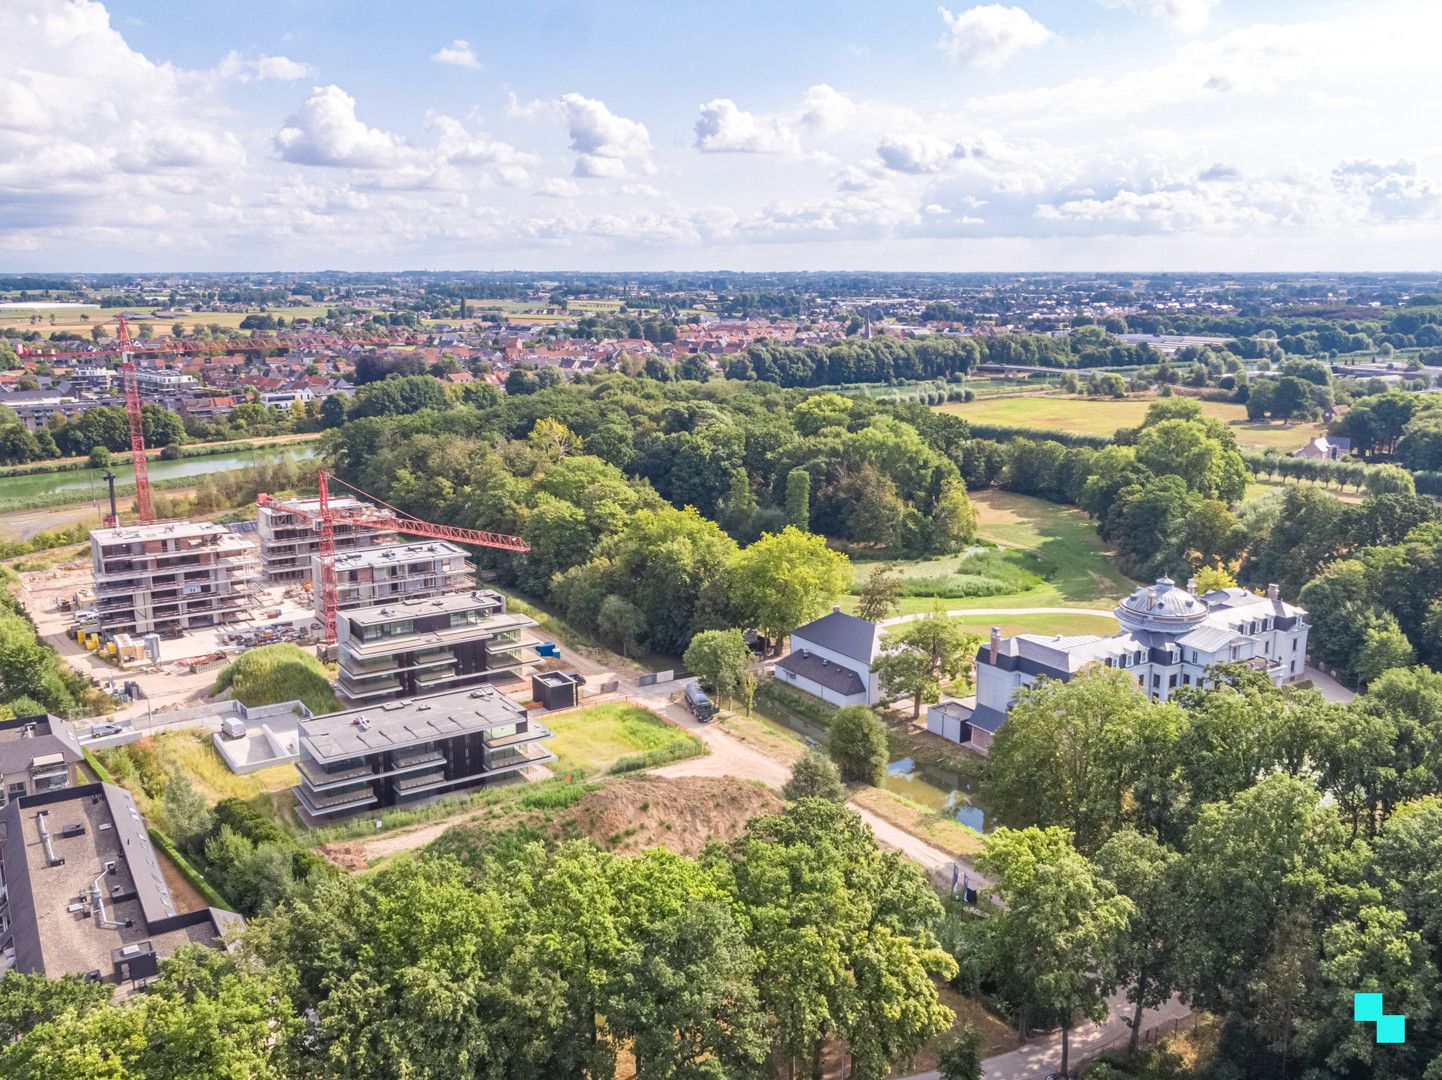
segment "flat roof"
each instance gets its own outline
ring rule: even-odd
[[[413,560],[460,556],[466,557],[465,550],[446,540],[432,540],[420,542],[385,544],[338,553],[335,561],[337,569],[348,569],[392,565]],[[318,554],[312,557],[318,559]]]
[[[159,522],[148,525],[126,525],[113,528],[91,530],[92,540],[101,544],[122,542],[126,543],[142,540],[165,539],[178,537],[210,535],[218,534],[228,536],[233,535],[227,526],[212,522],[193,522],[183,521]]]
[[[326,763],[485,730],[527,718],[527,710],[518,702],[488,685],[449,693],[372,705],[300,721],[301,746],[317,761]]]
[[[147,943],[163,958],[186,942],[215,943],[225,926],[244,921],[232,913],[209,909],[187,914],[179,913],[133,798],[122,788],[99,783],[13,799],[4,812],[3,858],[10,903],[17,970],[58,976],[99,971],[103,980],[113,981],[114,953]],[[99,885],[101,904],[95,902],[95,886]]]
[[[431,598],[398,599],[350,610],[343,617],[358,625],[364,626],[385,623],[409,616],[460,612],[494,607],[498,604],[504,604],[504,598],[500,593],[490,590],[474,590]]]

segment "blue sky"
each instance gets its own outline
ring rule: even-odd
[[[6,0],[0,7],[0,269],[516,268],[601,269],[1435,269],[1442,232],[1442,140],[1433,121],[1441,96],[1428,72],[1442,14],[1422,0],[1346,4],[1225,0],[1077,0],[982,4],[906,2],[557,3],[283,2],[181,5],[127,0]]]

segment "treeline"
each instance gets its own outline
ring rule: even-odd
[[[61,661],[53,649],[39,639],[35,626],[13,594],[19,583],[14,571],[7,567],[0,567],[0,718],[13,718],[49,713],[68,718],[91,715],[106,709],[109,698],[93,688],[85,678]]]
[[[855,813],[823,799],[802,799],[778,814],[753,819],[743,837],[696,860],[657,849],[638,856],[612,856],[581,840],[549,848],[521,837],[466,865],[443,853],[402,861],[366,877],[324,877],[305,895],[252,922],[236,953],[184,947],[145,993],[118,1005],[81,983],[18,975],[0,981],[0,1073],[15,1080],[88,1080],[96,1076],[166,1080],[205,1076],[446,1080],[459,1076],[532,1078],[580,1076],[609,1080],[622,1071],[641,1080],[700,1077],[762,1080],[782,1072],[816,1074],[832,1047],[844,1053],[857,1080],[881,1080],[954,1021],[932,981],[953,976],[957,966],[937,940],[944,909],[917,867],[896,853],[884,853]]]
[[[1168,704],[1149,701],[1124,671],[1100,669],[1065,684],[1047,680],[1022,690],[992,747],[981,780],[993,816],[1004,826],[988,837],[977,867],[994,878],[990,917],[964,925],[954,946],[962,987],[998,1000],[1022,1021],[1104,1016],[1109,993],[1124,992],[1136,1043],[1145,1010],[1177,996],[1221,1019],[1221,1037],[1207,1076],[1253,1080],[1293,1074],[1319,1080],[1398,1080],[1435,1075],[1442,1066],[1442,1018],[1436,1010],[1442,941],[1435,894],[1442,849],[1442,676],[1425,669],[1387,671],[1350,705],[1330,704],[1309,688],[1274,688],[1266,676],[1237,665],[1211,668],[1208,688],[1185,687]],[[1384,993],[1389,1013],[1407,1014],[1406,1043],[1378,1044],[1371,1026],[1352,1022],[1355,993]],[[1192,1075],[1165,1055],[1153,1055],[1107,1077]]]
[[[762,588],[747,596],[734,583],[762,538],[808,565],[824,568],[823,547],[788,525],[877,550],[922,553],[957,552],[974,538],[975,517],[956,464],[925,441],[917,429],[870,402],[829,394],[810,396],[730,383],[670,384],[612,376],[581,384],[466,405],[352,419],[326,437],[342,478],[426,519],[523,535],[533,548],[525,557],[491,557],[503,581],[562,607],[579,625],[598,630],[616,645],[678,654],[699,629],[767,625],[757,607],[785,589]],[[787,618],[768,620],[787,633]]]
[[[1065,337],[1012,333],[982,336],[931,335],[905,340],[898,338],[851,339],[830,345],[788,346],[760,343],[723,361],[722,370],[727,379],[763,381],[786,387],[816,387],[856,383],[885,383],[926,380],[970,372],[981,364],[1007,364],[1059,368],[1086,368],[1156,364],[1162,357],[1147,344],[1130,345],[1095,328],[1085,328]]]

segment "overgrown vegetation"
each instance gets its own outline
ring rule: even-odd
[[[294,700],[300,701],[316,715],[339,711],[340,707],[325,668],[313,654],[291,643],[278,643],[247,650],[219,672],[213,690],[216,695],[232,690],[234,698],[249,707],[274,704]]]

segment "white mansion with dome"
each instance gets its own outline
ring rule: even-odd
[[[996,627],[976,658],[976,702],[948,700],[928,708],[928,730],[985,752],[1002,723],[1018,689],[1044,677],[1067,681],[1091,663],[1122,669],[1134,676],[1140,689],[1156,700],[1166,700],[1180,687],[1205,684],[1207,666],[1220,663],[1243,663],[1268,675],[1276,685],[1297,679],[1304,672],[1309,623],[1304,610],[1280,600],[1276,584],[1259,595],[1234,587],[1197,595],[1194,580],[1184,589],[1165,576],[1152,585],[1137,589],[1114,610],[1122,631],[1109,637],[1023,634],[1004,640]]]

